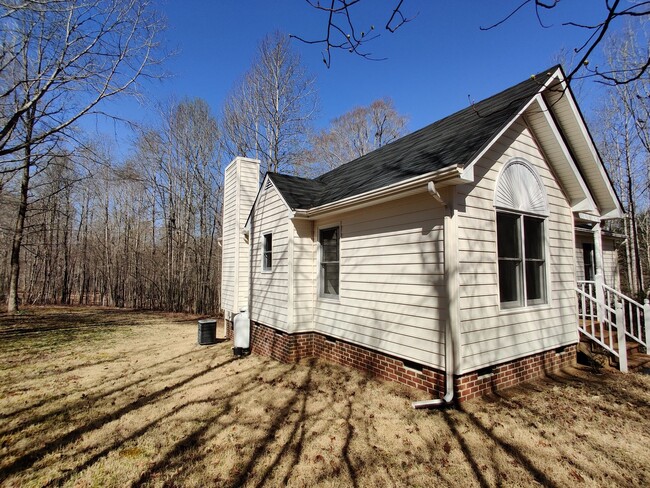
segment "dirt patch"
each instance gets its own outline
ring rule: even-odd
[[[308,361],[291,366],[256,356],[233,360],[229,341],[210,346],[197,346],[197,317],[106,309],[31,309],[19,317],[0,315],[0,481],[3,486],[279,486],[498,486],[528,486],[536,483],[548,486],[649,486],[650,462],[646,452],[650,441],[650,376],[609,372],[598,376],[576,369],[487,398],[466,403],[459,409],[414,411],[409,402],[423,398],[421,393],[324,362]]]

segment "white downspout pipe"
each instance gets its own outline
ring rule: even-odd
[[[433,181],[428,183],[428,191],[434,199],[442,205],[445,210],[443,234],[444,238],[445,277],[447,293],[449,300],[449,307],[448,316],[445,328],[445,394],[443,398],[412,402],[412,407],[418,409],[438,407],[450,404],[454,398],[454,393],[455,351],[455,341],[453,329],[457,324],[457,317],[455,313],[456,299],[458,291],[456,279],[449,279],[457,273],[457,263],[456,254],[457,244],[456,223],[453,219],[454,198],[452,194],[452,204],[450,209],[437,190]]]

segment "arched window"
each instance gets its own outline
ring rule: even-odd
[[[546,267],[545,222],[548,215],[548,205],[545,189],[538,175],[529,163],[521,159],[513,159],[505,165],[498,178],[495,193],[495,201],[497,228],[497,246],[499,273],[499,285],[500,303],[503,308],[509,308],[546,303],[547,299]]]

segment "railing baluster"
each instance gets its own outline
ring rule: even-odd
[[[627,302],[623,300],[622,304],[624,308],[625,316],[625,326],[624,330],[628,332],[628,330],[633,333],[633,326],[631,312],[631,308]]]

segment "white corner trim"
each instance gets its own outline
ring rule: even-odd
[[[295,229],[292,220],[287,219],[288,255],[288,263],[287,270],[288,274],[287,307],[287,329],[293,331],[295,324],[294,295],[294,286],[295,288],[294,279],[294,249]]]

